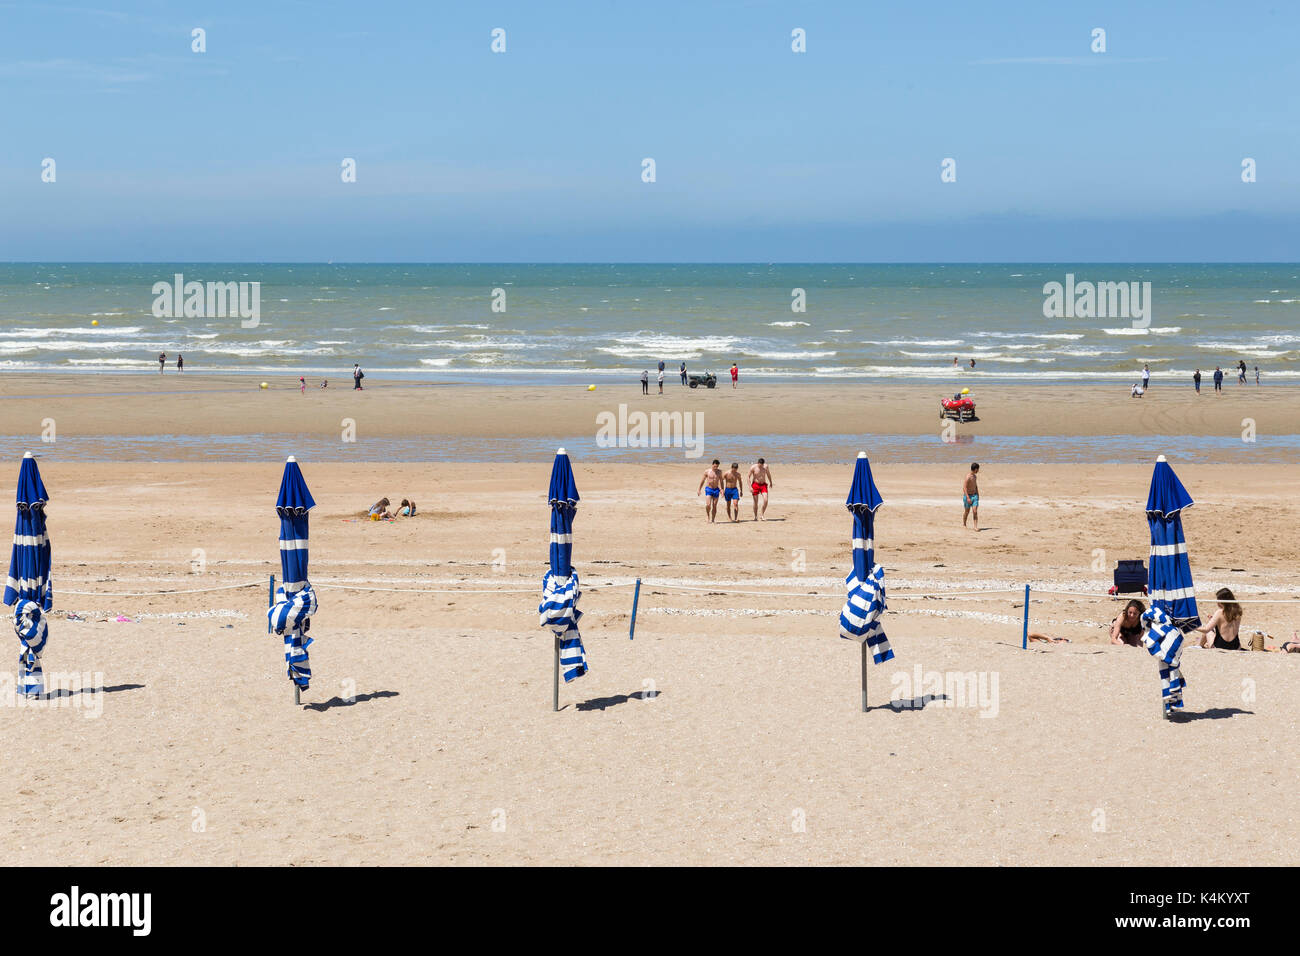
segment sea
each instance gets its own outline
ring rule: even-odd
[[[0,265],[0,371],[79,373],[157,371],[159,353],[184,357],[186,372],[347,377],[358,362],[369,376],[451,383],[538,384],[635,378],[661,361],[673,372],[684,361],[690,373],[714,372],[721,379],[734,361],[744,380],[1053,383],[1130,383],[1147,364],[1154,379],[1185,379],[1242,361],[1266,383],[1300,379],[1300,264],[514,264],[449,264],[13,263]],[[257,316],[207,314],[207,296],[198,295],[188,311],[173,292],[178,275],[183,289],[190,283],[256,283]],[[1106,307],[1052,308],[1051,283],[1074,291],[1092,283],[1124,283],[1145,314],[1124,314],[1118,299],[1106,299]]]

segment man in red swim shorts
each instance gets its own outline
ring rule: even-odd
[[[774,484],[771,472],[763,458],[759,458],[755,464],[749,469],[748,478],[751,483],[751,489],[754,512],[754,520],[764,520],[766,509],[768,504],[769,490]],[[761,513],[760,510],[760,497],[761,499]]]
[[[738,373],[738,366],[734,361],[730,371],[733,389],[737,387]]]

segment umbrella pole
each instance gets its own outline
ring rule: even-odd
[[[637,609],[639,598],[639,593],[641,586],[641,579],[638,577],[635,584],[634,596],[629,629],[629,639],[633,641],[636,619]]]
[[[863,714],[868,711],[868,648],[866,639],[864,638],[861,643],[861,705]]]
[[[560,664],[561,640],[558,636],[554,636],[554,643],[553,672],[553,711],[558,713],[559,707],[559,686]]]
[[[1030,594],[1030,586],[1026,584],[1025,589],[1023,616],[1022,643],[1022,649],[1027,649],[1029,618]]]

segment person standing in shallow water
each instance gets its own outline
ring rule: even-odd
[[[177,369],[178,373],[183,373],[184,365],[183,359],[183,355],[178,354],[177,359]]]
[[[1198,367],[1193,376],[1194,387],[1197,394],[1200,394],[1202,377],[1200,369]]]
[[[165,352],[160,353],[158,360],[159,364],[160,375],[164,373],[166,358]]]
[[[642,389],[642,395],[649,395],[648,389],[649,379],[648,370],[643,370],[640,380]]]

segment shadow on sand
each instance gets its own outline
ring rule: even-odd
[[[304,710],[324,711],[336,707],[344,707],[383,698],[389,698],[399,696],[398,692],[390,691],[379,691],[371,693],[360,694],[350,699],[341,698],[336,696],[327,701],[302,705]]]
[[[52,692],[40,695],[40,699],[46,699],[69,698],[74,696],[98,693],[113,693],[145,688],[145,684],[124,684],[112,686],[83,688],[75,690],[60,687]]]
[[[644,700],[643,691],[636,691],[631,694],[620,694],[608,697],[593,699],[576,704],[576,710],[583,711],[604,710],[610,707],[619,705],[634,700]],[[658,691],[652,696],[660,696],[664,692]]]
[[[944,695],[926,695],[919,697],[893,700],[886,704],[869,706],[866,711],[885,710],[900,713],[911,710],[922,710],[930,703],[934,701],[945,701],[951,699]]]
[[[1175,711],[1171,717],[1171,722],[1180,723],[1203,719],[1225,719],[1240,715],[1253,715],[1253,712],[1233,707],[1227,708],[1212,708],[1203,712]]]

